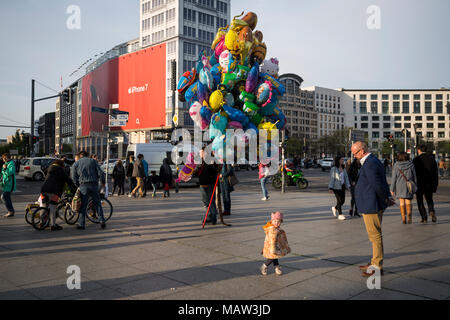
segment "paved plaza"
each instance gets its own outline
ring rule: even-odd
[[[203,231],[200,224],[205,212],[201,202],[199,189],[184,188],[169,199],[157,198],[134,199],[113,197],[114,215],[104,231],[89,223],[85,232],[63,224],[64,230],[59,232],[36,231],[25,222],[23,209],[28,201],[35,200],[36,194],[27,194],[26,182],[37,188],[37,183],[20,181],[15,204],[17,214],[13,219],[0,219],[0,299],[124,299],[219,300],[242,299],[248,300],[307,299],[450,299],[450,181],[443,181],[436,197],[438,223],[420,224],[419,214],[415,205],[412,225],[402,225],[398,206],[388,209],[383,222],[385,253],[385,274],[382,278],[381,290],[369,290],[357,266],[368,263],[371,253],[371,247],[361,217],[339,222],[331,213],[331,206],[335,204],[335,198],[327,192],[328,173],[310,169],[305,176],[310,179],[311,188],[302,192],[290,187],[285,195],[270,188],[270,202],[263,202],[256,171],[237,173],[241,182],[232,195],[232,216],[225,218],[233,227],[207,225]],[[259,269],[264,259],[261,255],[264,238],[263,227],[274,209],[285,213],[285,221],[282,227],[287,233],[292,253],[280,261],[285,275],[277,277],[270,266],[268,276],[261,276]],[[68,290],[68,266],[79,266],[81,273],[81,289]],[[344,209],[348,212],[349,192]]]

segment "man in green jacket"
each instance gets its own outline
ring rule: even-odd
[[[1,169],[1,185],[3,192],[3,197],[5,204],[6,208],[8,212],[5,216],[6,218],[13,217],[15,212],[12,204],[11,197],[12,192],[16,191],[16,176],[15,178],[16,170],[14,162],[11,160],[11,156],[8,154],[3,154],[2,157],[4,164]]]

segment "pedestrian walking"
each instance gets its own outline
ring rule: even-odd
[[[268,275],[268,268],[272,263],[275,268],[275,273],[280,276],[283,274],[283,273],[279,264],[279,259],[284,256],[285,256],[291,252],[287,239],[286,233],[280,227],[283,222],[283,214],[280,212],[275,212],[271,214],[271,220],[262,228],[265,232],[265,237],[264,246],[262,254],[267,260],[260,268],[262,275]]]
[[[416,171],[417,179],[417,185],[418,189],[416,195],[417,199],[418,209],[422,218],[422,223],[427,223],[429,214],[435,224],[437,220],[434,206],[433,195],[437,190],[439,184],[438,173],[438,168],[435,160],[433,156],[427,154],[427,147],[423,145],[418,148],[419,157],[414,158],[413,163]],[[423,199],[424,195],[428,206],[428,207],[428,214],[425,208]]]
[[[356,185],[355,192],[356,203],[358,210],[362,213],[368,237],[372,245],[373,252],[371,261],[368,265],[360,266],[364,277],[369,277],[375,274],[376,270],[370,271],[367,269],[378,269],[383,276],[383,269],[384,251],[382,233],[382,226],[383,214],[387,207],[394,205],[396,203],[391,196],[383,165],[380,160],[368,151],[367,145],[363,142],[356,142],[351,149],[353,156],[360,161],[361,167],[358,181]]]
[[[169,164],[169,160],[167,158],[163,160],[163,164],[160,168],[160,172],[159,179],[162,184],[163,184],[164,194],[163,193],[164,198],[169,197],[170,197],[170,188],[173,187],[173,173],[171,168]]]
[[[234,174],[234,170],[232,165],[230,164],[226,164],[224,163],[222,167],[221,173],[220,176],[220,187],[224,205],[224,209],[223,216],[227,216],[231,215],[231,192],[233,192],[234,188],[230,181],[231,178]]]
[[[2,155],[3,164],[1,174],[1,188],[3,192],[2,197],[5,204],[7,210],[7,214],[3,217],[8,218],[14,217],[15,211],[12,203],[11,194],[16,191],[16,170],[14,162],[9,154],[7,153]]]
[[[65,165],[63,160],[56,160],[49,166],[47,175],[45,180],[41,188],[40,192],[43,197],[43,201],[48,207],[50,211],[49,213],[50,219],[51,231],[58,231],[63,229],[62,227],[56,224],[56,213],[58,204],[66,187],[69,188],[71,194],[75,194],[77,187],[69,176],[64,168]]]
[[[118,190],[118,196],[123,195],[124,195],[124,186],[126,174],[125,169],[121,160],[118,160],[113,170],[112,176],[114,184],[112,195],[114,195],[117,187]]]
[[[143,179],[144,190],[143,193],[143,197],[146,197],[147,193],[148,175],[149,166],[147,161],[146,161],[144,156],[142,156],[142,163],[144,170],[145,177]]]
[[[447,169],[446,164],[444,157],[441,157],[440,161],[439,162],[439,174],[441,179],[444,178],[444,175]]]
[[[101,203],[99,189],[98,185],[100,180],[103,189],[105,186],[105,175],[96,160],[89,158],[89,154],[85,151],[79,152],[79,160],[73,165],[72,176],[73,181],[79,188],[82,202],[79,221],[77,229],[81,230],[85,230],[85,222],[88,202],[91,197],[94,205],[97,209],[97,212],[102,229],[106,228],[106,225],[103,213],[103,209]]]
[[[268,165],[267,165],[260,163],[259,166],[259,178],[262,190],[263,196],[262,201],[267,201],[269,200],[269,196],[268,191],[266,185],[270,175],[270,171],[269,170]]]
[[[346,219],[342,212],[342,207],[345,202],[345,196],[346,188],[349,189],[351,188],[347,172],[345,169],[344,159],[340,156],[336,156],[334,160],[334,165],[330,171],[330,178],[328,188],[329,188],[329,192],[335,195],[337,202],[336,206],[332,207],[332,213],[336,218],[338,215],[338,220],[342,221]]]
[[[417,190],[416,183],[417,183],[415,169],[413,164],[409,156],[406,152],[400,152],[397,158],[397,162],[394,164],[391,185],[391,195],[399,199],[400,210],[403,224],[412,224],[412,201]]]
[[[358,179],[359,173],[361,166],[359,160],[355,158],[351,163],[349,167],[347,172],[348,174],[350,184],[351,200],[351,207],[349,213],[350,216],[360,217],[356,203],[355,194],[355,189]]]
[[[200,150],[200,155],[202,159],[202,163],[196,170],[196,174],[199,178],[201,196],[204,207],[205,207],[207,211],[209,207],[209,213],[207,218],[206,223],[210,223],[213,225],[217,225],[217,210],[215,198],[213,200],[213,193],[215,193],[215,188],[218,176],[218,172],[217,167],[213,164],[207,164],[205,161],[205,154],[204,150]]]
[[[130,155],[126,163],[126,175],[129,185],[129,190],[128,195],[130,195],[135,188],[137,184],[137,181],[135,177],[133,177],[133,172],[135,159],[134,156]]]
[[[142,163],[143,155],[139,153],[138,158],[134,163],[132,177],[136,179],[137,183],[136,186],[133,190],[129,196],[130,198],[132,197],[136,197],[136,193],[139,192],[139,196],[143,198],[144,190],[144,182],[145,176],[144,167]]]
[[[158,195],[156,194],[159,183],[159,179],[157,175],[156,176],[156,171],[152,171],[151,174],[152,174],[149,178],[152,185],[153,190],[152,197],[153,198],[154,198]]]

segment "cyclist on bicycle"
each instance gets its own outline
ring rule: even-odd
[[[41,188],[41,197],[44,203],[49,207],[50,213],[50,219],[51,231],[55,231],[62,230],[62,227],[56,224],[56,212],[58,203],[64,191],[67,186],[72,194],[76,191],[76,187],[73,181],[67,174],[64,168],[64,160],[55,160],[50,166],[44,183]]]
[[[78,154],[80,158],[73,166],[72,174],[72,178],[76,185],[78,185],[80,190],[82,205],[81,207],[79,224],[76,229],[85,230],[85,220],[89,198],[91,197],[97,210],[102,230],[106,227],[100,196],[98,184],[100,180],[103,188],[105,187],[105,175],[96,160],[89,158],[89,154],[85,151],[83,151]]]

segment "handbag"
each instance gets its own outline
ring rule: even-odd
[[[234,173],[228,177],[229,183],[231,187],[233,187],[239,183],[239,181],[237,177],[236,177]]]
[[[72,200],[72,206],[71,204],[72,210],[73,212],[78,213],[81,211],[82,202],[81,199],[81,194],[80,189],[77,189],[77,190]]]
[[[417,187],[416,183],[413,181],[409,181],[406,177],[401,169],[399,169],[399,171],[403,177],[405,179],[407,188],[409,193],[411,194],[415,194],[416,193],[418,188]]]

